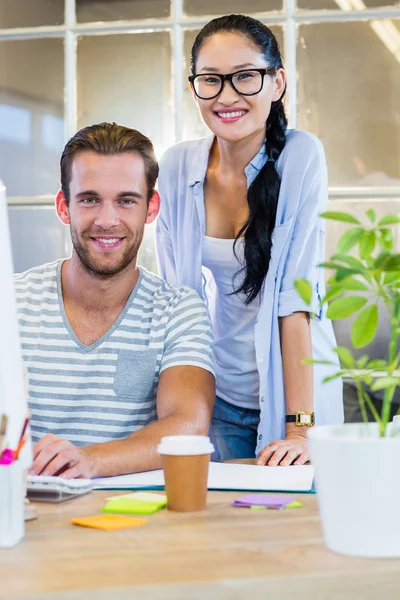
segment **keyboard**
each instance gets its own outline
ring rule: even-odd
[[[66,479],[56,476],[46,476],[28,475],[27,480],[27,495],[28,499],[33,501],[54,502],[60,502],[78,497],[92,491],[93,487],[92,481],[88,479]]]

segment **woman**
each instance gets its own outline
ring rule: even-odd
[[[207,301],[213,325],[217,396],[212,423],[212,431],[218,455],[222,460],[258,455],[258,464],[278,465],[303,464],[309,459],[306,425],[312,425],[313,415],[300,416],[300,412],[315,413],[316,424],[343,422],[342,390],[340,379],[322,386],[322,379],[335,372],[337,367],[304,365],[301,360],[308,357],[321,360],[332,360],[332,348],[335,344],[331,323],[324,318],[318,303],[324,293],[323,273],[316,267],[324,258],[325,235],[319,214],[327,208],[327,178],[324,151],[319,141],[312,134],[288,129],[282,101],[286,86],[285,73],[276,39],[264,24],[247,16],[230,15],[212,20],[198,34],[192,49],[192,75],[189,79],[193,95],[204,121],[213,133],[212,138],[180,143],[168,150],[161,161],[159,185],[162,200],[157,229],[157,245],[161,275],[171,283],[190,285]],[[311,308],[303,302],[294,289],[294,281],[299,278],[309,279],[314,287]]]

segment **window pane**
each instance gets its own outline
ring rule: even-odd
[[[168,33],[150,33],[148,34],[93,36],[80,38],[78,45],[78,104],[79,108],[78,123],[80,127],[104,121],[115,121],[121,124],[135,128],[151,138],[155,146],[158,157],[173,141],[173,121],[171,101],[171,61],[170,38]]]
[[[185,56],[184,67],[184,112],[183,135],[184,139],[192,139],[207,136],[211,133],[202,120],[196,104],[194,102],[187,78],[191,73],[190,64],[191,49],[198,31],[188,30],[184,36],[184,52]],[[282,52],[283,52],[283,29],[279,26],[270,26],[271,31],[273,32],[277,39]]]
[[[299,106],[299,127],[312,132],[322,139],[327,153],[330,179],[330,185],[357,185],[361,186],[376,185],[400,185],[400,54],[399,50],[400,32],[399,21],[386,21],[325,24],[302,26],[299,31],[298,56],[299,88],[298,92]]]
[[[105,21],[109,21],[129,19],[136,19],[168,17],[170,13],[170,0],[77,0],[76,5],[78,22]]]
[[[142,244],[139,251],[138,257],[137,264],[146,268],[146,269],[155,273],[158,273],[158,269],[156,253],[155,242],[155,230],[156,224],[152,223],[145,226],[144,236]]]
[[[8,212],[14,268],[15,272],[19,273],[39,265],[57,260],[66,256],[69,236],[69,229],[59,221],[54,206],[9,206]]]
[[[210,0],[184,0],[184,10],[187,15],[220,15],[229,14],[237,12],[242,12],[249,14],[252,12],[261,12],[278,10],[282,10],[282,0],[218,0],[218,2]]]
[[[64,23],[64,0],[0,0],[0,28],[6,28],[29,27],[49,25],[59,25]]]
[[[394,7],[398,5],[398,0],[297,0],[297,7],[303,9],[331,9],[354,10],[361,10],[379,7]]]
[[[41,39],[39,40],[9,41],[0,41],[0,54],[2,58],[0,72],[0,177],[4,180],[8,196],[30,196],[57,193],[59,185],[59,158],[63,147],[64,111],[63,105],[64,85],[63,74],[64,70],[63,41],[56,39]]]

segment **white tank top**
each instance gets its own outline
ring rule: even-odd
[[[237,259],[233,251],[234,240],[215,238],[205,236],[203,246],[202,269],[205,280],[205,293],[214,332],[214,355],[216,371],[216,386],[217,396],[234,405],[245,408],[259,409],[259,375],[257,370],[254,335],[255,320],[259,309],[259,298],[255,299],[250,305],[246,307],[244,295],[230,295],[243,279],[243,274],[234,279],[234,275],[243,267],[244,238],[240,238],[236,245]]]

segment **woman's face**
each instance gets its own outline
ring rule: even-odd
[[[282,69],[278,69],[275,75],[265,75],[262,89],[258,94],[251,96],[244,96],[235,91],[230,83],[226,81],[220,95],[210,100],[204,100],[197,97],[192,90],[195,100],[198,104],[202,118],[211,131],[218,137],[227,141],[234,142],[264,131],[272,102],[278,100],[284,91],[285,83],[285,74]],[[243,34],[231,32],[222,32],[207,38],[201,47],[196,64],[196,74],[209,73],[227,74],[244,69],[265,68],[269,66],[260,50]]]

